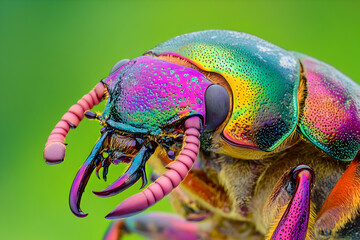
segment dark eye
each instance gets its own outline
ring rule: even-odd
[[[123,65],[129,62],[131,60],[127,59],[122,59],[124,60],[121,60],[114,65],[111,70],[109,75],[113,74],[113,73],[117,70]]]
[[[206,91],[205,95],[206,117],[205,130],[210,131],[216,129],[225,119],[227,115],[229,110],[230,102],[229,96],[225,88],[219,85],[214,84],[209,87]]]

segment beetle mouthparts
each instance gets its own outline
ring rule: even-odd
[[[109,218],[116,218],[133,215],[134,213],[139,212],[156,203],[180,184],[192,167],[198,153],[200,142],[199,138],[200,134],[201,119],[197,116],[186,119],[184,126],[186,138],[183,141],[184,146],[175,161],[167,166],[169,170],[146,189],[139,193],[130,197],[121,204],[105,217]],[[101,153],[105,150],[103,147],[107,145],[105,140],[110,136],[110,141],[114,138],[120,138],[116,135],[113,135],[111,130],[106,130],[95,145],[89,156],[78,172],[71,187],[69,202],[71,210],[76,216],[81,217],[88,216],[80,208],[80,201],[86,185],[93,171],[103,157]],[[130,166],[122,176],[107,188],[101,191],[93,191],[95,195],[103,197],[112,196],[121,192],[131,186],[141,178],[143,182],[141,189],[146,185],[147,181],[145,170],[145,164],[155,151],[156,147],[154,142],[142,142],[141,148],[133,158]],[[128,147],[132,148],[133,146],[125,146],[124,150]],[[127,141],[125,138],[121,141]],[[137,201],[139,205],[135,206]]]
[[[162,199],[166,195],[169,193],[180,184],[192,167],[195,160],[198,154],[200,142],[198,138],[200,134],[200,126],[201,120],[197,117],[187,118],[185,122],[185,132],[184,147],[174,162],[166,167],[170,169],[157,179],[144,190],[126,199],[121,203],[111,212],[105,217],[109,219],[121,218],[131,216],[144,210]]]
[[[104,141],[108,135],[108,132],[105,132],[100,138],[95,145],[93,149],[87,159],[78,172],[74,180],[70,191],[69,202],[70,208],[71,210],[76,216],[81,217],[85,217],[88,215],[84,213],[83,213],[81,209],[80,208],[80,201],[86,185],[95,167],[95,163],[98,157],[100,157],[98,153]]]
[[[142,147],[137,154],[133,159],[131,164],[124,174],[117,180],[107,188],[101,191],[93,191],[94,194],[101,197],[107,197],[115,195],[121,192],[131,186],[135,183],[141,178],[143,182],[141,189],[147,184],[147,179],[145,171],[145,164],[154,151],[145,146]]]

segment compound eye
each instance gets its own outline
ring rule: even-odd
[[[109,75],[113,74],[114,72],[118,70],[121,66],[129,62],[131,60],[127,59],[122,59],[124,60],[121,60],[114,65],[111,70]]]
[[[230,102],[229,95],[224,87],[215,84],[208,87],[205,93],[205,102],[206,112],[205,131],[210,131],[216,129],[225,119],[228,114],[229,110]]]

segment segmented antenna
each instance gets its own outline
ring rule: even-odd
[[[64,160],[66,144],[64,142],[70,128],[76,128],[84,117],[84,114],[86,111],[91,109],[101,101],[104,95],[105,89],[103,83],[98,83],[95,88],[85,95],[62,116],[61,120],[57,123],[55,127],[51,133],[45,145],[44,154],[44,158],[47,163],[52,164],[58,164]]]

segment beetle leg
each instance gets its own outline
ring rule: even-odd
[[[116,240],[121,239],[122,236],[131,233],[136,233],[141,235],[149,239],[166,239],[179,240],[186,239],[190,240],[203,239],[207,234],[205,230],[201,229],[200,225],[196,223],[192,222],[188,222],[179,217],[175,215],[164,213],[151,213],[142,215],[130,217],[123,220],[115,221],[109,226],[109,228],[105,234],[104,240]]]
[[[296,184],[295,190],[293,193],[292,197],[285,210],[277,224],[276,223],[275,228],[268,238],[272,240],[285,239],[291,239],[304,240],[308,235],[308,228],[309,220],[311,212],[311,206],[310,197],[311,189],[313,184],[314,176],[313,170],[309,167],[305,165],[298,165],[291,173],[292,177],[292,181]]]
[[[123,236],[130,233],[126,226],[126,224],[125,222],[129,220],[125,219],[123,220],[113,221],[109,226],[104,236],[103,240],[117,240],[122,239]]]
[[[349,229],[360,228],[357,226],[349,227],[353,222],[358,221],[360,217],[359,213],[360,205],[360,154],[358,154],[348,167],[335,186],[330,193],[319,212],[315,224],[315,232],[316,236],[321,235],[324,237],[348,237],[349,233],[353,239],[359,239],[359,232],[356,231],[352,233]]]
[[[210,211],[200,207],[196,202],[197,201],[192,200],[181,188],[175,188],[169,196],[170,203],[172,204],[174,210],[188,221],[201,221],[210,217],[214,214]]]

